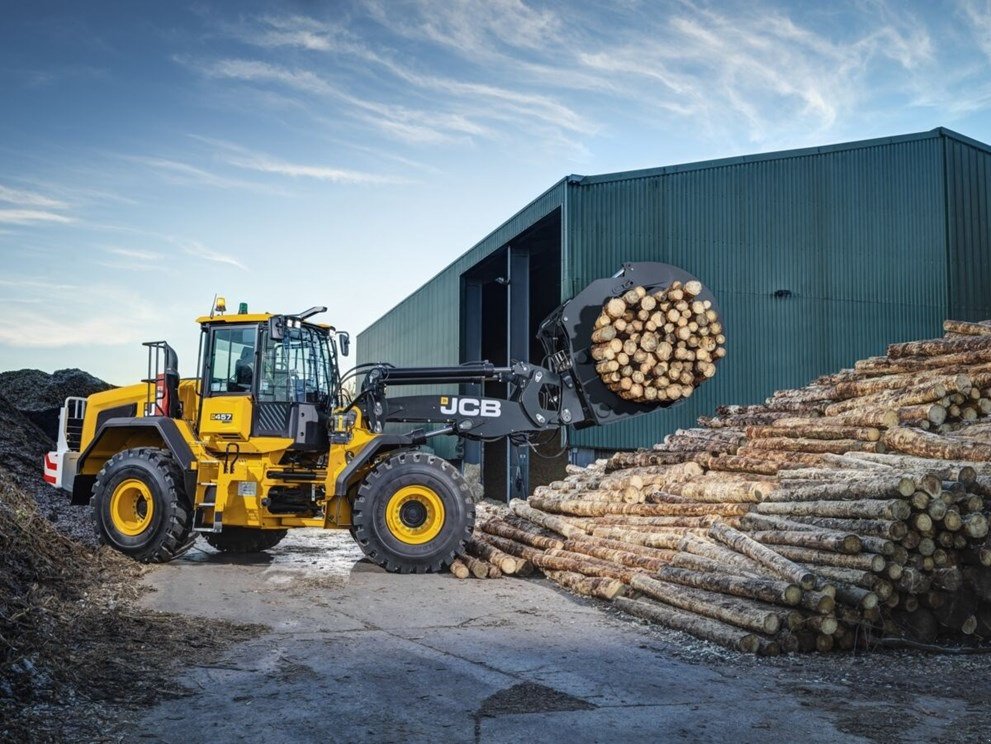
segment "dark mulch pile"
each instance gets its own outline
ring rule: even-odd
[[[110,386],[78,370],[64,370],[51,375],[31,369],[0,374],[0,742],[126,741],[126,736],[109,734],[108,722],[117,720],[130,708],[143,706],[160,699],[191,694],[172,680],[181,665],[217,657],[229,643],[255,635],[262,628],[150,612],[137,606],[141,575],[148,569],[107,548],[97,549],[87,507],[70,507],[67,496],[42,482],[42,458],[55,446],[51,435],[42,429],[55,421],[64,396],[86,396]]]
[[[96,542],[87,507],[70,505],[67,495],[45,484],[42,478],[44,454],[55,449],[59,410],[65,398],[71,396],[84,397],[113,387],[81,370],[67,369],[50,374],[37,370],[27,369],[0,373],[0,470],[7,472],[18,485],[33,496],[42,515],[55,524],[61,532],[85,544],[95,547]]]
[[[67,397],[87,397],[94,393],[112,389],[111,385],[79,369],[68,369],[58,370],[50,374],[36,369],[23,369],[0,373],[0,394],[16,408],[23,413],[51,439],[56,439],[58,430],[58,412]]]

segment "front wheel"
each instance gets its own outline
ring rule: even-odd
[[[471,535],[475,517],[475,509],[468,484],[451,464],[436,456],[421,452],[404,451],[393,455],[371,470],[360,486],[352,507],[353,536],[368,558],[392,572],[413,573],[436,572],[450,564],[464,543]]]
[[[121,451],[108,460],[95,479],[91,506],[98,540],[142,562],[166,562],[185,552],[192,544],[195,535],[191,534],[191,509],[184,490],[182,469],[169,451],[156,448],[144,447]]]

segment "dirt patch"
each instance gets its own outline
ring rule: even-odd
[[[121,709],[147,705],[164,697],[181,696],[190,692],[170,681],[181,664],[215,658],[231,642],[256,635],[266,628],[213,621],[207,622],[184,616],[150,612],[136,608],[140,575],[149,570],[105,548],[95,552],[61,534],[39,514],[33,500],[6,475],[0,476],[0,741],[32,742],[97,740],[103,737],[107,720],[119,718]]]

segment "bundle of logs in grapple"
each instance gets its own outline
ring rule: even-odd
[[[623,612],[743,651],[763,654],[869,647],[879,642],[976,643],[991,638],[991,544],[988,537],[988,500],[991,490],[991,372],[991,323],[946,322],[944,338],[891,345],[886,356],[868,359],[800,389],[777,392],[762,405],[721,407],[714,418],[701,419],[699,428],[678,431],[650,450],[619,454],[584,469],[569,466],[567,478],[536,489],[528,502],[513,501],[507,513],[480,523],[453,571],[460,576],[520,575],[536,570],[575,593],[606,599]]]
[[[634,401],[674,401],[689,397],[698,385],[715,375],[715,362],[725,355],[725,338],[721,324],[710,300],[697,299],[703,288],[700,282],[694,280],[683,283],[676,281],[666,288],[652,292],[640,286],[630,289],[620,297],[609,299],[595,322],[590,353],[596,364],[596,371],[607,387],[622,398]]]

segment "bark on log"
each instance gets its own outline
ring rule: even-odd
[[[490,566],[487,562],[467,554],[462,554],[460,557],[461,561],[467,566],[473,576],[480,579],[489,578]]]
[[[464,562],[459,558],[455,558],[452,562],[449,567],[450,572],[455,575],[459,579],[467,579],[471,574],[470,570]]]
[[[798,584],[804,589],[812,589],[815,585],[815,576],[803,567],[787,559],[736,529],[720,523],[716,523],[710,527],[710,535],[734,549],[779,574]]]
[[[794,516],[791,520],[831,530],[849,534],[854,534],[860,537],[877,537],[887,540],[899,540],[905,537],[908,531],[907,525],[903,522],[899,521],[876,519],[851,519],[809,516]],[[874,549],[869,552],[879,552]]]
[[[911,508],[907,501],[900,499],[878,500],[867,499],[858,501],[812,501],[790,502],[767,502],[756,504],[753,508],[757,513],[782,515],[824,517],[851,519],[879,519],[902,520],[907,519],[911,514]]]
[[[775,544],[774,550],[792,561],[810,566],[817,571],[819,566],[827,566],[840,567],[865,571],[880,572],[886,567],[886,559],[882,555],[867,553],[849,554],[799,547],[783,544]]]
[[[991,350],[991,338],[983,336],[976,336],[956,339],[938,339],[910,342],[890,345],[887,349],[887,356],[895,360],[907,357],[931,357],[969,351],[982,351]]]
[[[503,552],[490,543],[484,541],[480,535],[466,541],[465,546],[467,551],[473,556],[487,561],[498,568],[504,574],[511,575],[516,572],[518,563],[516,558]]]
[[[513,540],[537,548],[545,550],[563,547],[563,541],[558,539],[545,537],[527,532],[495,519],[489,519],[480,526],[480,530],[485,533]]]
[[[981,323],[946,319],[943,324],[943,328],[945,332],[954,334],[980,336],[987,336],[991,335],[991,326]]]
[[[544,554],[542,550],[501,537],[489,535],[487,540],[496,547],[508,554],[526,560],[533,561],[538,557]]]
[[[685,632],[699,639],[710,641],[731,649],[746,653],[757,653],[760,643],[757,635],[726,623],[688,611],[675,609],[670,606],[647,600],[636,600],[625,598],[616,598],[613,603],[619,610],[668,628]]]
[[[715,574],[698,572],[675,567],[662,567],[656,573],[656,578],[661,580],[707,590],[784,605],[795,606],[801,601],[802,590],[800,586],[783,581]]]
[[[753,426],[745,428],[747,439],[779,438],[781,437],[832,440],[843,440],[843,439],[875,442],[880,439],[881,430],[874,427],[862,427],[838,425],[808,424],[800,426],[790,426],[786,427],[775,425],[769,426]]]
[[[750,533],[752,538],[761,543],[775,546],[775,553],[778,545],[783,545],[835,552],[850,555],[860,553],[863,548],[863,538],[857,534],[834,531],[823,532],[791,531],[768,530]]]
[[[723,565],[725,572],[755,577],[767,577],[769,571],[764,566],[748,557],[721,545],[691,534],[685,536],[679,544],[679,551],[692,554],[709,559]]]
[[[887,430],[882,438],[885,445],[893,450],[926,458],[946,460],[956,460],[991,461],[991,449],[987,445],[973,444],[906,427],[898,427]]]
[[[596,541],[587,539],[573,539],[565,542],[562,548],[567,551],[574,553],[581,553],[593,557],[609,561],[629,567],[652,571],[656,571],[668,565],[668,561],[638,554],[630,551],[613,548]]]
[[[585,534],[584,531],[551,514],[548,514],[530,506],[524,501],[514,498],[510,503],[510,509],[517,515],[567,537],[573,537]]]
[[[605,578],[584,576],[578,573],[553,570],[545,574],[549,578],[563,587],[577,594],[584,596],[603,599],[611,601],[622,594],[625,586],[617,580]]]
[[[715,592],[692,588],[653,579],[643,574],[633,576],[630,586],[652,598],[673,606],[757,632],[773,635],[781,628],[781,620],[778,614],[758,608],[741,600]]]
[[[879,442],[870,442],[851,439],[817,439],[778,437],[771,439],[765,439],[749,440],[745,448],[741,448],[738,453],[754,451],[769,450],[784,452],[798,452],[818,454],[828,453],[837,454],[842,454],[853,451],[881,452]]]

